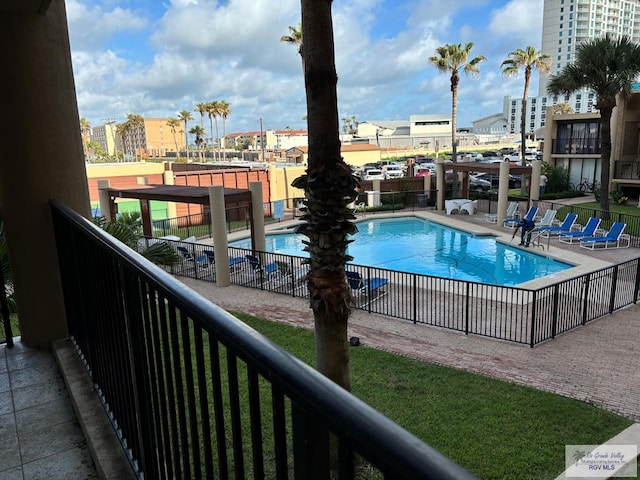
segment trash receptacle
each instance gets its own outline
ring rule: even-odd
[[[367,206],[371,207],[375,207],[380,206],[381,203],[380,198],[380,192],[378,191],[366,191],[367,199]]]
[[[427,207],[428,205],[428,198],[427,194],[417,194],[417,199],[418,207],[423,208]]]

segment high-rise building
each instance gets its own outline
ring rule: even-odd
[[[575,60],[576,47],[584,41],[600,37],[608,33],[614,36],[627,36],[636,43],[640,43],[640,0],[545,0],[543,8],[543,23],[540,51],[552,57],[550,75],[558,75],[564,67]],[[594,93],[586,89],[575,92],[570,95],[547,95],[548,75],[539,75],[538,97],[530,97],[527,102],[526,123],[527,132],[534,132],[545,125],[546,107],[566,102],[575,113],[589,113],[595,110],[594,104],[597,100]],[[507,122],[507,132],[514,134],[520,133],[520,123],[523,99],[506,96],[503,102],[503,115]]]
[[[617,37],[625,35],[635,42],[640,42],[640,0],[545,0],[544,5],[541,50],[552,57],[551,74],[558,75],[564,67],[575,60],[576,46],[585,41],[603,36],[607,33]],[[545,95],[549,77],[541,75],[539,85],[539,96]]]

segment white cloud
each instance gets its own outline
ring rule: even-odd
[[[67,0],[80,113],[96,125],[106,116],[117,116],[120,121],[129,113],[139,113],[145,116],[175,116],[179,110],[194,108],[196,103],[215,99],[229,101],[232,111],[227,123],[228,131],[255,130],[261,117],[270,128],[303,127],[306,104],[300,57],[295,48],[280,41],[280,37],[301,20],[299,0],[227,0],[171,0],[165,4],[140,0],[135,10],[120,7],[121,0],[107,0],[103,3],[86,0]],[[340,116],[355,115],[360,119],[406,119],[413,113],[448,113],[451,108],[449,76],[439,73],[428,62],[436,47],[445,43],[474,41],[474,53],[487,55],[489,61],[481,65],[481,79],[463,79],[460,86],[459,123],[467,125],[474,119],[502,110],[502,97],[506,94],[521,95],[522,82],[500,78],[499,64],[512,49],[539,43],[542,0],[514,0],[487,14],[486,0],[463,0],[448,2],[437,0],[355,0],[351,2],[334,2],[333,13]],[[460,21],[460,13],[483,12],[485,22]]]

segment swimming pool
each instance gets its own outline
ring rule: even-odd
[[[494,236],[475,235],[430,221],[414,217],[405,217],[390,219],[372,219],[357,223],[359,231],[348,248],[348,254],[354,257],[353,263],[406,272],[499,285],[515,285],[566,270],[573,265],[497,242]],[[298,256],[307,256],[302,241],[306,237],[292,232],[266,235],[266,251]],[[228,246],[251,249],[250,238],[231,242]]]

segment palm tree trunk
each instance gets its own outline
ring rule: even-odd
[[[600,109],[601,121],[601,176],[600,199],[600,207],[606,216],[605,219],[608,219],[608,213],[610,205],[609,196],[610,170],[611,148],[611,119],[613,107],[598,105]]]
[[[356,231],[351,210],[345,206],[356,198],[356,180],[341,156],[336,88],[337,84],[331,11],[331,0],[302,0],[302,16],[305,69],[304,74],[307,103],[309,140],[309,156],[307,173],[294,181],[293,186],[305,189],[307,212],[298,231],[309,238],[309,259],[310,269],[308,285],[315,326],[315,358],[317,370],[347,390],[351,388],[347,334],[347,326],[352,298],[346,280],[345,270],[346,262],[352,258],[346,255],[348,235]]]
[[[215,158],[215,145],[213,139],[213,121],[211,116],[209,116],[210,124],[210,130],[211,146],[212,160],[216,159]]]
[[[225,145],[224,149],[222,153],[223,157],[223,160],[226,161],[226,116],[223,116],[223,139],[225,139]]]
[[[216,138],[216,142],[215,142],[218,148],[217,147],[218,152],[217,155],[217,159],[220,160],[220,156],[219,139],[219,133],[218,120],[216,115],[215,118]]]
[[[457,97],[458,85],[457,78],[452,77],[451,85],[452,97],[452,161],[457,163],[457,101]]]

